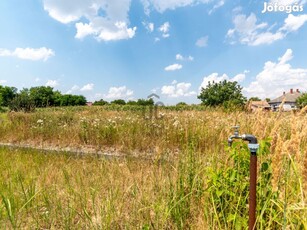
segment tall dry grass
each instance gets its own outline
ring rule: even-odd
[[[178,111],[160,110],[161,119],[144,119],[144,114],[140,111],[110,111],[96,106],[96,108],[75,108],[42,110],[32,114],[12,113],[1,118],[0,135],[2,142],[24,143],[40,146],[53,146],[101,149],[116,150],[133,155],[137,154],[151,156],[150,160],[107,160],[92,158],[80,158],[67,155],[48,155],[33,151],[15,151],[5,148],[0,150],[2,179],[0,191],[2,198],[0,205],[1,226],[31,228],[103,228],[184,229],[222,229],[245,228],[247,224],[248,186],[248,150],[246,144],[236,143],[233,148],[226,147],[227,137],[233,133],[231,126],[239,124],[241,133],[251,133],[258,137],[261,147],[259,152],[257,225],[259,229],[307,229],[307,209],[306,205],[307,175],[307,107],[300,112],[260,112],[254,113],[213,111]]]

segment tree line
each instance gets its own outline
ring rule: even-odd
[[[73,106],[86,105],[86,99],[83,95],[79,95],[63,94],[58,91],[54,91],[53,87],[47,86],[40,86],[28,88],[21,89],[18,93],[18,89],[14,87],[4,86],[0,86],[0,106],[8,107],[11,111],[23,111],[28,112],[32,111],[36,108],[42,108],[52,106]]]
[[[52,106],[81,106],[87,103],[86,98],[82,95],[63,94],[49,86],[40,86],[28,88],[25,88],[18,92],[17,88],[6,86],[0,86],[0,107],[9,107],[10,110],[17,111],[23,111],[28,112],[32,111],[36,108],[40,108]],[[219,82],[209,82],[206,88],[201,88],[201,91],[197,98],[201,100],[201,104],[210,107],[239,108],[239,107],[243,108],[247,101],[247,98],[242,95],[242,88],[237,82],[223,81]],[[122,99],[117,99],[109,102],[102,99],[94,102],[93,105],[106,105],[110,104],[123,105],[153,106],[155,102],[151,99],[139,99],[134,101],[132,100],[126,101]],[[298,107],[301,108],[307,105],[307,93],[303,93],[296,101]],[[257,96],[249,99],[250,100],[260,100]],[[187,104],[183,102],[181,102],[176,105],[183,106]],[[269,101],[268,97],[266,100]]]
[[[153,106],[154,104],[154,102],[152,98],[148,99],[139,99],[135,101],[134,100],[130,100],[126,102],[125,100],[121,99],[117,99],[110,102],[106,101],[102,99],[94,102],[93,105],[95,106],[99,106],[112,104],[119,105],[129,105],[146,106]]]

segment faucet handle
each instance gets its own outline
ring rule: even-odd
[[[232,127],[234,130],[234,135],[237,136],[239,135],[239,130],[240,126],[238,125],[236,125]]]

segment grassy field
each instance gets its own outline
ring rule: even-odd
[[[160,110],[158,114],[159,119],[152,118],[145,112],[138,110],[109,109],[101,107],[85,108],[44,109],[31,114],[17,113],[0,114],[0,138],[2,143],[27,144],[38,147],[52,147],[99,151],[107,151],[126,155],[121,157],[107,159],[94,155],[78,156],[63,152],[49,152],[30,149],[0,148],[0,169],[1,173],[0,196],[0,228],[33,229],[246,229],[248,222],[249,154],[246,143],[238,141],[231,148],[227,146],[227,137],[233,133],[232,126],[239,123],[241,133],[251,133],[258,137],[260,144],[258,155],[257,218],[257,229],[307,229],[307,122],[306,109],[296,113],[265,113],[227,112],[218,110],[188,111]]]

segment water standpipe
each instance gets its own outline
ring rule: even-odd
[[[248,134],[244,134],[240,135],[239,132],[239,126],[234,126],[234,135],[231,135],[228,139],[228,145],[231,146],[233,142],[234,139],[241,139],[245,141],[248,141],[248,147],[250,151],[250,183],[249,204],[249,230],[251,230],[255,229],[256,217],[256,196],[257,174],[257,151],[259,147],[258,141],[256,137],[254,135]]]

